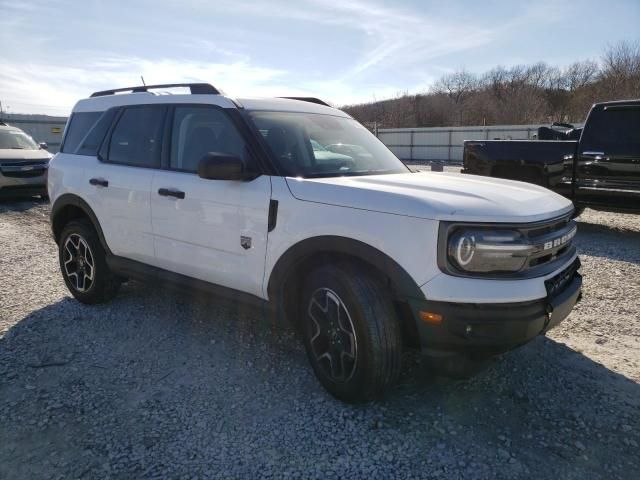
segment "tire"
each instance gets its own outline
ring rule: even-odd
[[[59,260],[62,275],[66,285],[72,295],[79,301],[86,304],[97,304],[107,302],[115,296],[121,284],[121,280],[111,272],[107,265],[105,252],[91,223],[85,220],[74,220],[65,225],[60,237],[59,246]]]
[[[392,302],[388,292],[378,280],[356,265],[344,264],[327,264],[312,271],[305,279],[301,295],[299,319],[304,342],[308,357],[315,374],[326,390],[338,399],[349,403],[366,402],[380,397],[397,379],[401,370],[402,350],[403,345],[401,328]]]

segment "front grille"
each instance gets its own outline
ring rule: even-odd
[[[48,164],[48,159],[41,159],[39,160],[31,160],[27,161],[11,160],[10,161],[4,160],[0,161],[0,168],[9,167],[31,166],[44,165]]]
[[[569,215],[560,219],[554,220],[546,224],[526,228],[521,230],[531,244],[536,246],[536,250],[530,257],[528,261],[528,268],[534,268],[555,261],[571,254],[575,251],[573,244],[573,239],[577,231],[577,226]]]
[[[546,293],[551,297],[555,296],[562,292],[567,285],[572,281],[576,273],[579,269],[581,265],[579,258],[576,258],[574,262],[561,272],[553,277],[545,281]]]
[[[23,171],[11,172],[1,172],[5,177],[14,178],[29,178],[42,176],[45,172],[45,169],[41,168],[36,170]]]
[[[36,161],[18,161],[4,162],[0,163],[0,171],[4,177],[23,178],[36,177],[44,174],[48,166],[48,161],[38,160]]]
[[[528,237],[533,238],[537,237],[553,232],[562,228],[571,220],[569,216],[558,219],[552,221],[547,224],[541,226],[533,227],[527,231]]]

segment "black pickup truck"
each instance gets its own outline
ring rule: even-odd
[[[640,100],[610,102],[594,104],[582,130],[569,130],[552,136],[561,140],[470,140],[464,142],[463,173],[513,179],[538,184],[560,193],[573,201],[578,212],[586,207],[604,210],[640,213]],[[579,138],[576,140],[565,140],[561,138]]]

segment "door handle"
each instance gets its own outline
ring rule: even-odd
[[[89,181],[90,184],[94,186],[97,186],[108,187],[108,181],[102,178],[91,178]]]
[[[180,199],[184,199],[185,197],[185,192],[173,189],[165,188],[160,188],[157,193],[161,196],[174,197]]]

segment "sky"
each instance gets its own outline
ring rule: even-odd
[[[98,90],[139,85],[141,74],[147,83],[209,82],[231,96],[317,96],[337,106],[389,98],[403,92],[423,93],[442,75],[461,69],[481,73],[499,65],[505,66],[542,61],[561,67],[578,60],[597,60],[607,46],[622,41],[640,41],[640,0],[533,1],[501,0],[464,1],[446,0],[349,1],[345,0],[234,0],[104,0],[0,0],[0,101],[5,112],[67,115],[76,101]]]

